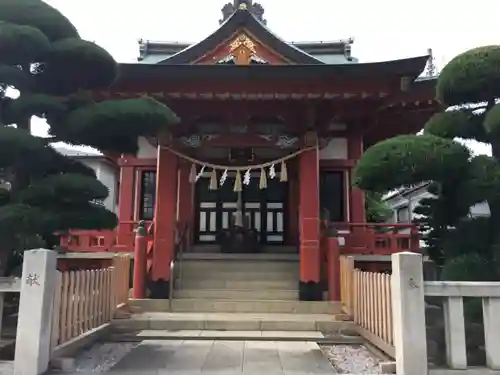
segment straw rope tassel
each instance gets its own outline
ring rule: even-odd
[[[234,186],[234,192],[241,192],[242,190],[241,172],[238,170],[236,174]]]
[[[259,186],[260,189],[266,189],[267,187],[267,177],[266,172],[264,168],[261,169],[261,170]]]
[[[197,173],[196,168],[196,164],[193,163],[191,166],[189,177],[189,182],[191,183],[195,183],[196,181],[196,177]]]
[[[282,161],[281,164],[280,181],[282,182],[286,182],[288,180],[288,176],[287,169],[285,161]]]
[[[213,169],[211,173],[210,184],[209,189],[212,190],[217,190],[218,185],[217,180],[217,173],[215,169]]]

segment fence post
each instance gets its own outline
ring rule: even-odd
[[[327,237],[326,240],[327,252],[326,256],[327,260],[327,273],[328,295],[328,301],[340,301],[341,294],[340,289],[341,291],[340,262],[340,248],[338,240],[336,237]]]
[[[423,375],[428,373],[426,338],[425,311],[422,254],[408,252],[392,254],[392,275],[391,280],[395,354],[397,375]]]
[[[53,313],[53,306],[57,276],[56,267],[57,255],[54,251],[42,249],[25,251],[24,255],[17,329],[14,368],[14,375],[38,375],[47,371],[50,358],[51,338],[51,325]]]

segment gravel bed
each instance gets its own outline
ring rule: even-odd
[[[112,367],[128,354],[135,346],[140,345],[137,343],[99,343],[84,351],[75,358],[75,367],[68,373],[104,373],[111,369]],[[64,374],[64,371],[56,371],[59,373]]]
[[[364,375],[381,374],[379,364],[381,360],[374,356],[366,347],[358,345],[324,345],[322,348],[324,354],[339,374],[349,374]]]

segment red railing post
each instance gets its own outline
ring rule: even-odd
[[[147,235],[144,222],[140,222],[136,232],[134,247],[134,259],[133,282],[133,299],[141,299],[145,298],[146,286],[147,260],[146,254],[147,248]]]
[[[420,238],[418,229],[414,226],[412,226],[411,230],[410,247],[410,251],[415,252],[420,252]]]

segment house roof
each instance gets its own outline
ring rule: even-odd
[[[383,198],[384,202],[394,198],[398,196],[405,196],[411,193],[420,189],[425,189],[432,183],[428,181],[424,182],[423,182],[410,186],[404,187],[388,192]]]
[[[103,154],[96,151],[90,152],[91,151],[86,151],[68,146],[68,147],[58,145],[54,145],[53,148],[57,151],[65,156],[71,157],[86,158],[106,158]]]
[[[271,32],[263,22],[255,17],[248,7],[239,5],[231,16],[224,21],[216,31],[206,38],[198,43],[190,46],[158,63],[161,64],[188,64],[201,58],[209,51],[213,50],[233,36],[236,31],[243,28],[264,44],[291,62],[297,64],[324,64],[322,61],[301,50],[297,46],[288,43]]]
[[[79,160],[83,161],[88,160],[93,160],[108,164],[114,168],[118,168],[117,167],[116,161],[94,149],[88,148],[90,150],[83,150],[80,148],[73,147],[69,145],[65,144],[56,144],[52,146],[56,151],[65,156],[70,158]]]

